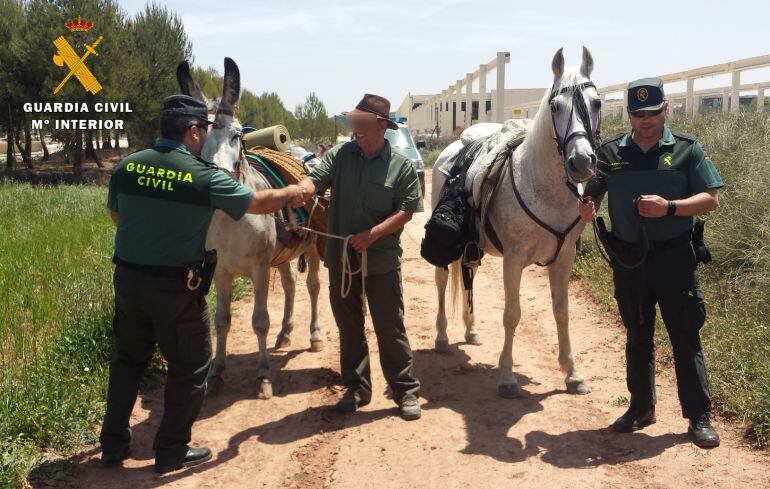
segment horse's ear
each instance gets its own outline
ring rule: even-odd
[[[186,60],[179,63],[176,74],[178,83],[181,89],[183,94],[191,96],[204,102],[207,101],[200,88],[193,79],[190,70],[190,64]]]
[[[552,69],[555,79],[559,79],[562,75],[564,71],[564,66],[565,64],[563,54],[563,48],[560,48],[556,53],[553,58],[552,63]]]
[[[223,89],[223,94],[220,103],[220,107],[227,108],[233,111],[234,114],[237,115],[240,90],[240,73],[237,65],[231,58],[227,57],[225,59],[225,69]]]
[[[580,71],[586,78],[590,77],[594,67],[594,61],[592,56],[589,50],[583,45],[582,62],[580,69]]]

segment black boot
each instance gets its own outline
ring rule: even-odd
[[[371,399],[371,394],[368,394],[357,389],[348,389],[342,398],[335,404],[334,408],[337,412],[344,413],[351,413],[356,411],[360,407],[362,407],[370,403]]]
[[[209,448],[205,447],[200,448],[189,448],[183,459],[175,463],[167,464],[155,464],[155,472],[161,474],[181,469],[187,467],[192,467],[204,463],[212,458],[212,454]]]
[[[121,465],[124,460],[128,458],[130,454],[130,450],[129,446],[125,446],[115,450],[103,451],[101,459],[104,466],[107,467],[112,467],[116,466]]]
[[[701,448],[712,448],[720,445],[720,441],[719,436],[711,425],[710,422],[710,417],[708,413],[705,413],[700,416],[691,419],[689,424],[688,431],[692,438],[695,445]]]
[[[656,422],[655,413],[655,407],[653,406],[648,408],[642,409],[631,407],[620,417],[613,423],[612,427],[616,432],[623,433],[629,433],[640,429],[655,423]]]

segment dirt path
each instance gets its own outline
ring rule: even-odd
[[[483,346],[465,346],[459,315],[450,320],[450,354],[433,353],[435,303],[432,270],[418,255],[425,213],[410,223],[404,234],[404,280],[408,330],[415,353],[416,372],[423,384],[423,419],[416,422],[403,422],[386,396],[373,333],[369,327],[375,390],[374,402],[355,415],[338,416],[329,407],[339,395],[337,332],[328,305],[326,286],[321,289],[321,322],[328,345],[322,353],[309,353],[306,327],[309,307],[305,291],[297,294],[295,341],[289,350],[272,353],[275,398],[268,401],[255,400],[255,339],[250,327],[251,304],[246,299],[235,308],[224,394],[207,400],[193,433],[193,444],[210,446],[216,458],[205,466],[160,477],[153,473],[152,435],[157,427],[162,406],[162,389],[145,394],[134,410],[134,457],[121,469],[102,469],[96,450],[82,454],[75,476],[65,487],[131,489],[165,486],[176,488],[329,487],[350,488],[485,487],[770,487],[770,456],[746,447],[734,426],[716,420],[724,443],[710,452],[697,449],[688,440],[685,421],[680,417],[672,369],[658,375],[658,423],[636,434],[617,435],[607,427],[625,409],[614,402],[625,394],[622,331],[613,313],[599,310],[575,283],[571,288],[571,333],[578,364],[594,392],[582,398],[566,394],[557,361],[557,342],[546,273],[535,266],[525,271],[522,288],[522,317],[514,345],[514,368],[526,397],[510,401],[495,396],[497,359],[502,342],[502,260],[487,257],[477,281],[476,305]],[[278,285],[270,293],[270,309],[273,325],[280,324],[283,297]],[[270,343],[279,329],[273,326]]]

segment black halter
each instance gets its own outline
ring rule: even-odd
[[[565,158],[567,144],[573,139],[580,137],[586,138],[589,142],[593,150],[598,150],[600,143],[601,110],[599,113],[599,120],[596,128],[593,128],[591,121],[590,114],[583,95],[587,88],[597,88],[591,80],[575,86],[567,86],[558,90],[552,89],[549,99],[549,106],[553,107],[553,102],[558,95],[571,91],[573,101],[567,127],[566,137],[562,137],[558,132],[556,124],[555,114],[552,109],[551,115],[557,147],[560,155]],[[572,126],[573,115],[575,111],[585,130],[569,132]]]

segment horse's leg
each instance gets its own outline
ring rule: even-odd
[[[562,370],[566,373],[566,384],[568,392],[572,394],[588,394],[590,390],[580,373],[575,369],[569,335],[568,286],[571,267],[574,260],[574,251],[563,250],[562,254],[555,263],[548,267],[553,313],[556,321],[559,347],[559,355],[558,360]]]
[[[233,286],[233,276],[224,272],[216,274],[215,279],[215,284],[217,293],[216,304],[215,322],[216,334],[216,351],[214,360],[208,375],[207,384],[207,394],[212,396],[218,394],[221,390],[224,384],[222,374],[226,368],[227,340],[231,323],[231,301]]]
[[[475,327],[475,317],[472,305],[471,292],[463,289],[463,319],[466,330],[465,335],[466,342],[471,345],[481,345],[482,343],[479,335]],[[474,266],[472,270],[474,277],[478,270],[478,266]]]
[[[449,341],[447,333],[446,299],[445,297],[449,276],[449,271],[440,267],[436,267],[434,276],[437,291],[438,309],[436,320],[436,325],[437,335],[435,341],[435,350],[438,352],[444,352],[448,351],[449,345]]]
[[[254,307],[252,317],[252,327],[257,337],[258,345],[257,388],[257,397],[260,399],[270,399],[272,396],[272,385],[270,377],[270,368],[268,359],[267,344],[267,335],[269,331],[269,313],[267,308],[267,304],[269,283],[269,271],[270,269],[268,261],[264,261],[257,265],[252,272],[252,279],[254,291]]]
[[[323,351],[324,343],[320,327],[318,321],[318,300],[321,286],[319,277],[321,260],[315,247],[315,239],[310,245],[310,249],[305,254],[308,266],[306,283],[310,299],[311,314],[310,325],[310,350],[313,352]]]
[[[293,330],[293,313],[296,289],[297,272],[293,266],[291,260],[277,266],[280,274],[282,287],[284,291],[284,311],[282,323],[282,327],[276,338],[275,349],[288,348],[291,344],[291,334]]]
[[[520,300],[519,293],[523,266],[516,261],[512,255],[506,254],[503,261],[504,271],[505,306],[503,320],[505,335],[504,344],[499,360],[500,379],[497,390],[499,397],[512,398],[520,397],[521,393],[515,376],[512,369],[513,365],[512,351],[514,334],[521,317]]]

